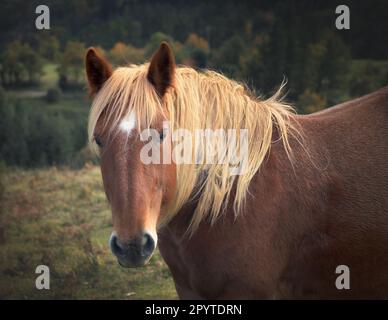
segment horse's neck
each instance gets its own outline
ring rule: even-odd
[[[260,207],[265,209],[268,199],[277,196],[282,192],[284,192],[280,200],[285,208],[289,205],[287,202],[309,201],[310,194],[308,186],[313,180],[319,190],[325,182],[323,176],[319,174],[318,159],[315,152],[307,146],[303,146],[295,138],[289,137],[293,152],[293,156],[291,160],[285,151],[280,139],[278,130],[275,125],[272,135],[273,143],[262,165],[251,181],[247,198],[247,202],[252,201],[260,203]],[[179,211],[168,224],[167,228],[177,239],[184,236],[190,223],[195,211],[197,203],[195,200],[189,200]],[[219,219],[224,219],[230,217],[234,220],[235,214],[233,207],[234,194],[233,190],[226,211],[221,215]],[[205,218],[198,227],[203,230],[211,227],[209,221]],[[198,188],[194,188],[193,192],[199,199]],[[243,210],[242,215],[248,215],[252,213],[248,210]],[[314,157],[314,163],[311,161]],[[309,149],[307,153],[306,148]]]

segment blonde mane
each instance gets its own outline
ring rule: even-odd
[[[281,102],[280,97],[281,87],[275,95],[265,100],[253,97],[243,85],[220,74],[212,71],[199,72],[191,68],[183,67],[176,68],[174,87],[169,89],[162,102],[153,86],[147,79],[148,64],[118,68],[106,82],[95,98],[91,109],[88,128],[89,142],[94,145],[94,130],[101,113],[110,105],[106,121],[112,130],[117,126],[120,120],[129,115],[132,110],[136,112],[138,129],[151,127],[157,116],[161,114],[163,109],[168,110],[171,129],[183,128],[192,132],[196,129],[248,129],[248,159],[245,173],[239,176],[231,175],[228,164],[189,164],[177,165],[177,185],[175,199],[168,215],[162,224],[170,220],[184,204],[194,198],[198,203],[189,228],[191,234],[204,218],[209,218],[213,224],[228,205],[232,188],[235,188],[234,208],[236,217],[243,207],[251,180],[259,169],[271,145],[274,126],[276,126],[287,155],[290,156],[291,150],[289,142],[289,134],[297,131],[290,120],[293,114],[290,106]]]

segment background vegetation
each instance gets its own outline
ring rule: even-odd
[[[105,195],[102,188],[99,168],[91,165],[77,171],[52,168],[43,170],[15,170],[3,174],[2,181],[0,216],[0,298],[16,299],[176,299],[175,289],[169,272],[158,252],[153,256],[150,264],[143,268],[129,271],[119,266],[114,256],[110,253],[107,243],[111,229],[111,214],[105,200]],[[36,290],[35,285],[35,267],[42,264],[50,267],[50,290]]]
[[[10,166],[37,167],[52,165],[69,165],[79,168],[89,157],[84,148],[86,139],[85,128],[89,102],[86,97],[83,63],[86,48],[92,45],[98,47],[115,66],[130,63],[142,63],[150,57],[163,39],[172,43],[178,63],[200,68],[211,68],[246,83],[260,95],[270,95],[284,78],[288,80],[287,99],[294,103],[300,113],[308,113],[372,91],[388,83],[388,51],[385,40],[388,33],[388,10],[384,0],[364,1],[347,1],[351,11],[351,30],[341,30],[334,28],[336,1],[230,1],[199,1],[67,0],[46,1],[51,13],[51,29],[38,31],[34,26],[38,1],[3,1],[0,5],[0,75],[0,159]]]
[[[388,84],[388,7],[385,0],[361,1],[341,1],[351,8],[351,29],[339,31],[334,26],[336,1],[287,1],[273,0],[251,1],[212,1],[68,0],[47,0],[51,15],[51,29],[39,31],[35,27],[35,8],[41,1],[6,0],[0,3],[0,189],[0,298],[119,298],[176,297],[169,274],[159,255],[154,258],[150,266],[143,270],[130,271],[119,268],[107,250],[106,242],[110,232],[110,214],[105,203],[98,169],[90,165],[97,163],[86,147],[86,125],[90,102],[86,94],[83,61],[86,48],[93,45],[103,52],[115,66],[147,61],[162,40],[170,41],[174,49],[178,63],[195,67],[214,69],[245,83],[259,95],[268,96],[287,78],[287,100],[294,104],[300,113],[310,113],[367,93]],[[38,292],[34,286],[34,266],[44,262],[53,267],[53,285],[56,289],[49,292]]]

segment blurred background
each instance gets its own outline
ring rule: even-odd
[[[98,162],[87,149],[87,118],[91,101],[87,97],[83,63],[86,47],[97,46],[115,66],[147,61],[163,39],[171,43],[178,63],[198,68],[210,68],[245,83],[259,95],[268,96],[287,78],[286,99],[294,105],[299,113],[310,113],[370,92],[388,84],[388,5],[386,0],[360,1],[286,1],[274,0],[252,1],[205,1],[69,0],[41,1],[3,0],[0,4],[0,298],[5,299],[139,299],[156,298],[173,299],[177,297],[170,273],[158,253],[146,268],[133,270],[120,268],[108,249],[107,241],[111,230],[111,217],[102,187]],[[35,285],[35,267],[41,264],[49,265],[51,277],[50,290],[36,290]],[[335,26],[335,7],[344,3],[350,7],[350,30],[337,30]],[[42,3],[50,8],[50,30],[37,30],[35,26],[35,8]]]

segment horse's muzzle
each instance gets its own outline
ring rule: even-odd
[[[140,267],[146,264],[152,255],[155,248],[155,241],[149,233],[145,233],[140,236],[133,239],[129,241],[124,242],[120,241],[115,233],[112,233],[109,242],[110,247],[112,252],[117,258],[120,265],[127,268],[134,267]]]

